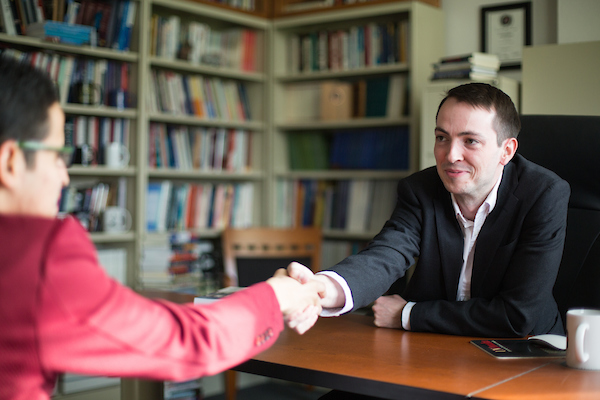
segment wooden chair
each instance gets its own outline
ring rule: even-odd
[[[278,268],[285,268],[290,262],[295,261],[302,263],[315,272],[320,270],[321,249],[322,235],[320,228],[299,228],[285,229],[263,227],[240,229],[227,228],[222,235],[222,248],[225,272],[225,286],[248,286],[267,279],[272,276]],[[235,400],[237,391],[236,382],[236,372],[228,369],[225,373],[225,399],[230,400]]]
[[[305,265],[315,272],[320,271],[321,246],[322,236],[320,228],[301,228],[285,229],[262,227],[257,228],[237,229],[227,228],[222,235],[222,247],[224,262],[226,286],[247,286],[267,279],[272,276],[276,269],[286,267],[291,261],[297,261]]]

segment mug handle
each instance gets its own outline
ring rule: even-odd
[[[589,330],[589,324],[583,323],[577,327],[575,335],[575,354],[578,362],[583,363],[587,362],[589,359],[589,353],[584,352],[584,340],[586,332]]]
[[[130,154],[126,146],[125,145],[121,145],[120,148],[120,154],[121,158],[120,163],[121,161],[122,166],[126,166],[129,164],[130,158]]]
[[[132,227],[132,216],[130,212],[125,207],[124,211],[125,209],[124,217],[125,215],[125,232],[129,231]]]

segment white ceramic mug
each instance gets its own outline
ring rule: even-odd
[[[113,142],[108,144],[105,150],[105,165],[110,168],[122,168],[127,166],[129,162],[130,158],[130,154],[126,146],[118,142]]]
[[[114,233],[125,232],[131,229],[132,223],[132,219],[131,215],[127,209],[125,208],[115,206],[111,206],[106,208],[103,214],[103,228],[104,232],[109,233]]]
[[[566,358],[567,365],[574,368],[590,370],[600,370],[600,310],[590,309],[572,309],[567,312],[567,326],[568,342]]]

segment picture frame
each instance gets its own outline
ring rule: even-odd
[[[498,55],[500,59],[502,69],[509,68],[520,68],[521,64],[523,46],[532,45],[531,34],[531,2],[522,2],[485,7],[481,7],[481,51]]]

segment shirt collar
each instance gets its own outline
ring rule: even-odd
[[[495,207],[497,200],[498,189],[502,179],[504,170],[502,170],[501,174],[496,183],[478,210],[476,214],[477,214],[481,211],[485,211],[488,216]],[[455,197],[453,193],[451,193],[451,197],[452,203],[455,213],[455,215],[463,221],[466,222],[467,220],[463,215],[456,201]]]

